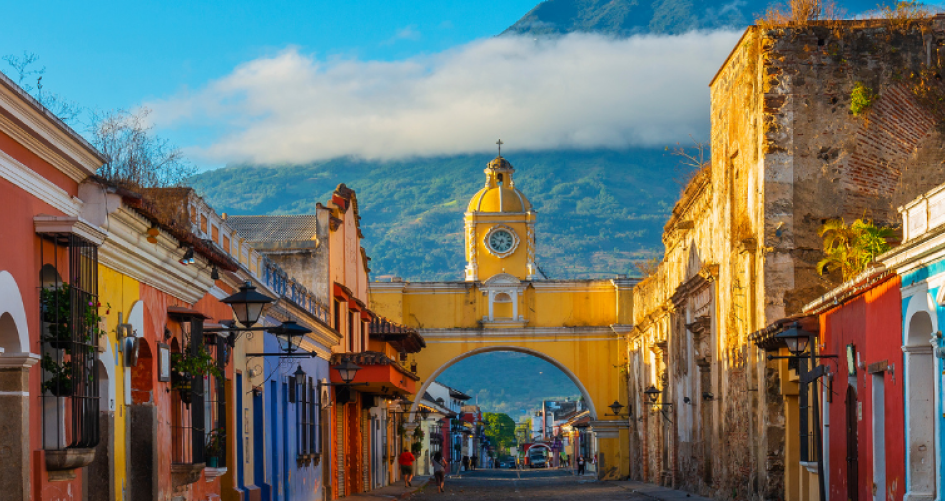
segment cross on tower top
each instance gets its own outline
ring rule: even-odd
[[[500,138],[496,143],[498,146],[498,155],[501,156],[501,145],[504,144]]]

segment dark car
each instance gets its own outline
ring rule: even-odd
[[[507,456],[499,459],[499,468],[509,468],[513,469],[516,467],[516,463],[514,457],[510,456]]]

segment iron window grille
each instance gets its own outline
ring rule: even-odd
[[[299,461],[309,465],[314,456],[320,455],[320,443],[318,406],[318,393],[313,378],[309,377],[297,390],[298,394],[296,414],[297,419],[298,451]]]
[[[100,441],[99,408],[98,338],[101,334],[98,297],[98,257],[95,245],[73,234],[45,235],[41,241],[40,302],[42,372],[41,395],[43,414],[43,448],[47,451],[96,447]],[[67,280],[62,280],[59,270],[65,269]]]
[[[175,315],[179,321],[182,350],[174,342],[171,349],[176,353],[187,350],[190,356],[197,356],[204,352],[210,354],[221,377],[210,374],[185,374],[172,370],[171,404],[172,462],[182,464],[207,463],[207,439],[217,434],[222,437],[223,449],[215,453],[220,468],[226,466],[225,445],[227,441],[225,418],[226,412],[225,369],[229,354],[225,338],[214,334],[203,334],[203,319],[197,316]]]

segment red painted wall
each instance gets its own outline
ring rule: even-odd
[[[872,375],[865,368],[875,362],[887,361],[895,369],[884,374],[885,411],[886,501],[901,501],[904,493],[904,423],[901,337],[901,301],[899,277],[893,277],[868,290],[852,300],[821,315],[822,353],[838,355],[836,365],[829,361],[823,362],[837,372],[833,379],[833,400],[830,404],[829,470],[830,474],[829,499],[847,499],[847,425],[845,400],[849,383],[846,359],[847,345],[853,344],[863,366],[857,367],[856,380],[857,399],[861,407],[860,419],[856,422],[858,442],[857,446],[858,501],[871,501],[873,481]]]

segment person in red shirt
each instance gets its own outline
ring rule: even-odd
[[[405,486],[410,487],[413,476],[413,464],[416,458],[409,450],[405,448],[403,452],[399,455],[398,460],[401,472],[405,480]]]

